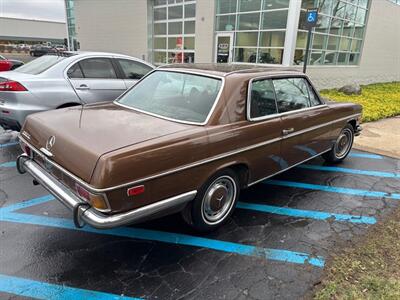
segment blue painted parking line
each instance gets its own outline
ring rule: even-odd
[[[9,142],[11,143],[0,144],[0,148],[3,148],[10,147],[18,145],[18,142]]]
[[[290,181],[276,180],[267,180],[263,182],[265,184],[282,186],[298,188],[314,190],[337,193],[352,195],[358,196],[362,196],[382,198],[386,198],[391,199],[400,200],[400,194],[396,193],[390,193],[378,191],[372,191],[357,189],[341,187],[330,186],[313,184],[297,182]]]
[[[135,298],[95,291],[70,287],[63,285],[58,285],[22,278],[0,274],[0,291],[3,292],[20,296],[38,299],[55,299],[59,300],[82,299],[113,300],[119,299],[124,300],[141,299],[139,298]]]
[[[296,167],[299,168],[313,170],[321,171],[336,172],[363,175],[380,177],[391,178],[400,178],[400,174],[396,173],[377,171],[362,170],[356,169],[347,168],[339,167],[324,166],[318,165],[303,164]]]
[[[71,220],[59,218],[18,213],[4,213],[0,215],[0,221],[19,223],[58,228],[81,231],[98,234],[125,237],[143,240],[155,241],[167,243],[198,247],[225,252],[262,258],[268,260],[273,260],[298,264],[303,264],[307,263],[317,267],[324,267],[324,258],[320,257],[313,257],[306,253],[277,249],[264,248],[248,245],[211,239],[183,234],[129,227],[125,227],[106,230],[99,230],[89,226],[79,229],[76,228]]]
[[[352,152],[347,156],[352,157],[362,158],[379,159],[384,159],[384,157],[380,155],[374,154],[362,153]]]
[[[0,209],[0,221],[28,224],[58,228],[81,231],[98,234],[126,237],[137,239],[184,245],[204,248],[224,252],[240,254],[240,255],[257,257],[269,260],[273,260],[298,264],[303,264],[307,263],[317,267],[323,267],[325,262],[323,257],[315,257],[303,252],[298,252],[280,249],[263,248],[239,243],[229,242],[194,236],[167,232],[129,227],[125,227],[106,230],[99,230],[89,226],[79,229],[76,228],[71,220],[45,216],[38,216],[29,214],[12,212],[16,210],[29,207],[47,202],[53,200],[52,196],[41,197],[5,207]]]
[[[261,204],[257,204],[244,202],[238,202],[237,207],[241,209],[253,210],[263,212],[282,215],[287,216],[305,218],[320,220],[326,220],[331,218],[335,221],[341,221],[354,223],[369,224],[376,224],[376,218],[367,216],[362,216],[345,214],[341,214],[325,212],[305,210],[274,206]]]
[[[0,168],[9,168],[16,167],[16,162],[14,161],[9,161],[11,162],[0,163]]]

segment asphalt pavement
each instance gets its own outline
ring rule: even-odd
[[[28,175],[19,175],[15,169],[15,160],[20,151],[14,140],[0,144],[0,299],[52,298],[59,299],[86,298],[113,299],[119,298],[170,299],[295,299],[303,297],[320,281],[325,264],[331,255],[346,246],[357,243],[369,227],[385,218],[390,211],[397,206],[400,199],[400,161],[372,153],[353,150],[344,163],[334,166],[326,165],[320,157],[242,192],[238,206],[232,218],[221,228],[215,232],[207,234],[198,234],[187,227],[178,214],[142,224],[105,231],[97,230],[87,226],[77,230],[73,225],[70,212],[54,199],[41,187],[32,185],[32,178]]]

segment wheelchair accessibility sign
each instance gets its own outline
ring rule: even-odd
[[[315,27],[317,25],[318,17],[318,9],[308,9],[306,13],[306,26],[309,28]]]

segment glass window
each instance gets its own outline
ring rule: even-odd
[[[181,19],[183,16],[183,6],[172,6],[168,7],[168,19]]]
[[[257,48],[235,48],[235,62],[239,62],[256,63]]]
[[[79,65],[79,63],[77,63],[70,67],[67,72],[67,76],[70,78],[84,78],[82,71]]]
[[[340,64],[345,64],[347,63],[348,53],[338,53],[338,54],[337,58],[338,56],[337,63]]]
[[[196,4],[188,4],[186,5],[185,6],[185,16],[183,17],[188,18],[194,18],[195,16],[195,14]]]
[[[250,104],[250,118],[254,119],[266,116],[275,114],[277,113],[277,109],[274,90],[271,80],[260,80],[256,81],[253,81],[251,85]]]
[[[312,48],[315,49],[324,49],[326,47],[325,45],[327,37],[326,35],[316,34],[313,35],[313,39]]]
[[[168,25],[168,34],[182,34],[182,22],[170,22]]]
[[[141,78],[153,69],[149,66],[139,62],[125,59],[117,59],[118,62],[123,72],[125,80],[126,79],[133,79],[137,80]]]
[[[264,10],[279,9],[284,8],[288,8],[289,6],[289,0],[264,0]]]
[[[162,37],[164,38],[154,38],[154,49],[165,49],[166,47],[166,38]]]
[[[154,34],[157,35],[161,35],[166,34],[166,23],[155,23],[154,26]]]
[[[310,106],[309,101],[308,88],[305,79],[301,78],[287,78],[285,79],[279,79],[273,80],[273,83],[275,90],[277,102],[278,110],[281,113],[292,111],[309,107]]]
[[[155,1],[154,4],[156,6],[161,5],[165,5],[166,4],[166,0],[153,0]]]
[[[196,6],[195,0],[186,1],[180,0],[169,0],[164,2],[163,7],[155,7],[153,12],[156,17],[153,24],[154,28],[153,51],[153,61],[156,63],[171,63],[194,62],[195,26]],[[164,22],[159,23],[159,19]]]
[[[258,32],[240,32],[236,34],[236,46],[244,46],[246,47],[257,46],[258,34]]]
[[[154,11],[154,20],[156,21],[161,20],[165,20],[166,18],[166,7],[161,7],[163,8],[155,8]]]
[[[184,31],[185,34],[194,34],[195,32],[195,21],[185,21],[184,26],[185,26]]]
[[[261,10],[261,0],[250,0],[252,1],[246,0],[239,0],[239,10],[240,12],[257,11]]]
[[[218,4],[217,9],[217,14],[233,13],[237,12],[236,11],[237,0],[218,0],[217,3]]]
[[[283,10],[285,11],[271,11],[263,12],[263,16],[262,27],[264,29],[285,29],[286,27],[288,10]]]
[[[272,49],[260,48],[259,51],[258,59],[258,63],[273,64],[280,64],[282,63],[283,49]]]
[[[226,15],[222,16],[218,16],[217,19],[217,31],[231,31],[235,30],[236,16],[237,15]]]
[[[35,75],[39,74],[43,72],[62,61],[67,57],[63,56],[51,55],[46,55],[35,59],[23,65],[15,70],[13,71],[16,72],[30,74]]]
[[[239,18],[238,30],[257,30],[259,29],[259,25],[260,13],[250,13],[248,14],[241,14],[237,17]]]
[[[307,82],[307,85],[309,94],[310,102],[311,106],[317,106],[322,104],[315,92],[312,86]]]
[[[222,83],[220,79],[184,73],[178,73],[163,71],[156,71],[151,74],[142,80],[140,84],[136,86],[121,97],[117,102],[139,110],[180,121],[199,123],[205,122],[208,116],[220,90]]]
[[[285,36],[285,31],[268,31],[264,32],[260,32],[260,47],[282,47],[284,46]]]
[[[90,59],[85,59],[81,61],[80,60],[80,65],[85,78],[96,78],[109,79],[113,79],[117,78],[114,68],[112,64],[111,59],[107,58],[88,58]]]

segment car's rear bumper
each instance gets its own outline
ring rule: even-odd
[[[125,225],[144,221],[156,215],[183,205],[195,198],[197,191],[191,191],[154,203],[127,212],[108,215],[100,212],[91,206],[86,202],[77,196],[68,188],[28,156],[22,153],[17,160],[17,169],[21,174],[27,172],[31,174],[35,179],[39,183],[53,195],[57,199],[66,206],[73,211],[75,226],[80,227],[86,223],[98,229],[108,229]]]

